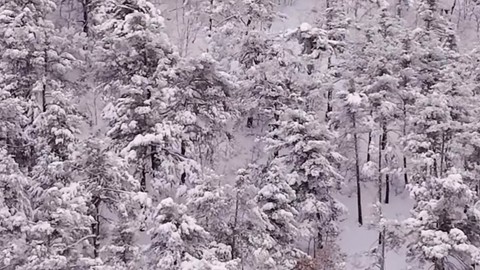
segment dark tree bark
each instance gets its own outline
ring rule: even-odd
[[[182,140],[181,145],[181,154],[183,157],[186,153],[186,145],[184,140]],[[183,171],[181,175],[180,182],[181,185],[185,184],[187,175],[185,171]]]
[[[90,28],[89,25],[89,14],[90,10],[91,0],[84,0],[82,3],[83,13],[83,31],[88,37],[89,35]]]
[[[238,224],[239,206],[239,194],[237,191],[235,203],[235,208],[234,221],[232,231],[231,250],[231,258],[232,260],[236,258],[237,258],[237,249],[236,245],[237,241],[237,235],[238,233],[237,228]]]
[[[388,141],[388,134],[385,122],[382,127],[382,131],[383,131],[381,138],[381,151],[385,151]],[[385,203],[388,204],[390,199],[390,181],[389,176],[387,173],[385,176],[385,186],[386,184],[385,193]],[[380,163],[381,161],[381,156],[380,158]]]
[[[403,137],[407,136],[406,135],[407,117],[406,102],[407,101],[403,100],[403,115],[404,119],[403,124]],[[404,180],[406,186],[409,183],[407,169],[407,159],[404,153],[403,156],[403,162],[404,176]],[[405,82],[404,84],[406,84]]]
[[[361,193],[360,172],[359,154],[358,147],[358,137],[356,129],[356,117],[354,113],[352,117],[353,122],[354,136],[354,141],[355,161],[356,178],[357,192],[357,205],[358,221],[360,225],[363,225],[362,204],[361,197]]]
[[[253,126],[253,117],[251,116],[250,115],[247,119],[247,123],[246,127],[248,128],[252,128]]]
[[[94,250],[93,249],[94,257],[94,258],[98,258],[99,254],[100,244],[99,240],[100,236],[100,209],[101,199],[97,196],[96,195],[93,199],[94,210],[93,215],[95,221],[92,225],[91,227],[92,233],[94,236],[92,239],[92,243]]]

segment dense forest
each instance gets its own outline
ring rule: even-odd
[[[480,113],[480,50],[476,48],[480,35],[480,2],[475,0],[55,0],[0,0],[0,270],[363,270],[467,270],[480,269]],[[368,242],[358,262],[353,263],[349,247],[362,245]],[[402,207],[408,216],[391,215],[393,202]],[[389,263],[391,252],[401,255],[402,263]],[[308,12],[291,12],[302,6],[308,6]]]

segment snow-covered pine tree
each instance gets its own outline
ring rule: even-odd
[[[26,141],[24,136],[24,132],[23,128],[27,125],[28,119],[24,113],[28,103],[22,98],[15,98],[6,87],[0,86],[0,147],[6,151],[6,154],[12,155],[17,162],[24,166],[28,163],[28,157],[24,150]]]
[[[289,173],[278,158],[271,161],[260,176],[259,185],[260,189],[256,197],[257,204],[259,205],[262,218],[266,223],[266,230],[269,237],[263,241],[262,245],[259,249],[257,257],[257,269],[273,269],[282,270],[293,269],[299,260],[306,256],[303,252],[295,248],[295,241],[301,234],[300,225],[296,218],[298,212],[293,205],[296,198],[295,192],[289,184],[293,179],[295,175]]]
[[[90,255],[82,249],[89,250],[89,245],[86,240],[91,239],[90,228],[94,221],[88,210],[90,195],[83,184],[73,177],[70,164],[74,138],[75,127],[70,124],[77,122],[76,115],[69,114],[67,110],[56,104],[49,104],[47,111],[40,114],[34,122],[33,130],[36,156],[35,164],[31,173],[32,177],[31,196],[33,212],[33,220],[36,225],[29,234],[30,247],[29,260],[21,269],[61,269],[73,267],[86,267],[96,262],[89,260]]]
[[[452,173],[443,178],[431,177],[421,183],[410,185],[411,195],[415,203],[412,213],[413,217],[403,221],[407,232],[408,255],[413,264],[418,263],[429,263],[437,270],[451,269],[451,265],[457,265],[469,269],[471,265],[478,264],[480,259],[480,251],[475,243],[478,238],[478,224],[474,221],[476,216],[474,205],[475,201],[475,194],[463,180],[460,174]]]
[[[281,109],[292,102],[296,101],[292,95],[294,83],[291,77],[298,73],[292,70],[299,67],[292,62],[283,53],[290,54],[287,52],[283,51],[273,39],[264,37],[260,34],[256,36],[251,36],[251,43],[244,47],[243,56],[251,59],[245,62],[245,66],[241,75],[241,81],[242,91],[238,96],[239,100],[243,100],[248,105],[243,109],[248,116],[247,121],[247,127],[252,127],[253,119],[257,120],[258,125],[262,127],[271,124],[278,119]],[[249,50],[254,49],[253,55]],[[287,72],[292,71],[292,74]]]
[[[18,269],[61,269],[75,267],[87,267],[93,263],[82,250],[88,235],[88,229],[92,221],[87,212],[86,204],[88,193],[82,194],[84,188],[74,181],[69,174],[68,161],[79,123],[79,116],[71,101],[72,86],[66,75],[76,61],[70,53],[67,39],[55,28],[49,17],[56,7],[53,1],[24,2],[20,1],[5,1],[0,5],[1,17],[3,59],[8,60],[2,63],[2,88],[8,90],[10,95],[30,102],[26,113],[31,120],[26,132],[29,136],[28,149],[22,149],[30,157],[24,166],[29,168],[32,181],[29,186],[32,209],[32,225],[26,236],[30,244],[25,252],[27,259],[18,265]]]
[[[230,65],[226,62],[234,59],[240,48],[249,42],[250,35],[254,36],[258,34],[264,35],[267,30],[271,27],[274,19],[277,15],[274,1],[268,0],[258,0],[237,2],[225,0],[211,0],[210,5],[206,6],[209,19],[208,26],[212,52],[215,59],[223,60],[222,64]]]
[[[204,171],[202,178],[195,181],[193,187],[187,191],[186,198],[186,205],[191,215],[196,219],[198,224],[204,228],[218,243],[229,244],[229,241],[232,234],[229,224],[229,219],[227,218],[230,214],[231,206],[231,202],[227,192],[231,188],[227,185],[220,184],[221,178],[213,174],[213,172]]]
[[[330,126],[338,133],[337,144],[340,153],[353,150],[353,156],[343,155],[352,160],[353,165],[347,164],[347,169],[353,167],[353,172],[355,175],[357,202],[357,213],[359,225],[363,225],[361,182],[361,174],[360,176],[362,161],[360,155],[360,142],[361,134],[366,134],[369,130],[369,126],[368,99],[366,95],[357,89],[355,79],[347,77],[348,81],[345,90],[339,91],[333,101],[333,109],[330,122]]]
[[[348,24],[346,13],[345,1],[326,0],[325,21],[325,28],[327,32],[327,38],[333,51],[330,54],[327,60],[328,74],[329,79],[332,80],[339,77],[337,65],[337,61],[338,55],[342,53],[344,50]],[[334,88],[333,83],[327,86],[326,100],[327,98],[326,119],[328,121],[330,112],[332,111],[332,106],[331,102],[333,97]]]
[[[463,69],[460,64],[456,36],[451,24],[437,12],[435,0],[424,2],[420,7],[419,14],[422,15],[425,24],[424,29],[418,29],[415,50],[415,60],[413,68],[418,75],[417,80],[418,89],[410,121],[413,126],[406,138],[406,150],[411,157],[413,166],[412,179],[424,179],[429,176],[441,177],[452,165],[448,146],[455,134],[461,133],[462,125],[468,118],[468,111],[461,108],[456,104],[459,99],[467,100],[471,93],[467,87],[462,87],[461,70]]]
[[[262,115],[258,116],[256,107],[258,95],[255,97],[251,97],[258,92],[255,85],[264,85],[257,80],[262,80],[261,71],[255,68],[255,66],[267,60],[275,59],[277,54],[272,46],[274,45],[268,31],[277,15],[274,1],[268,0],[240,1],[216,0],[212,0],[207,7],[206,12],[209,18],[209,40],[209,52],[229,74],[236,75],[241,86],[238,91],[231,94],[238,101],[248,105],[241,108],[242,112],[240,121],[246,121],[247,127],[253,127],[253,120],[262,117]]]
[[[17,266],[22,265],[27,259],[28,254],[27,252],[29,243],[27,242],[26,235],[30,228],[31,224],[31,217],[32,211],[29,198],[27,193],[27,189],[30,184],[30,179],[23,174],[15,160],[9,155],[5,149],[0,148],[0,232],[2,236],[0,242],[0,269],[13,270]]]
[[[370,112],[374,122],[372,129],[369,135],[369,144],[373,138],[378,139],[373,143],[368,146],[377,145],[378,152],[377,167],[379,172],[379,195],[385,203],[389,203],[390,193],[390,174],[385,170],[394,169],[395,164],[390,163],[392,158],[391,141],[391,131],[394,126],[400,125],[398,121],[402,114],[401,108],[402,100],[398,93],[400,77],[399,68],[402,54],[401,43],[403,34],[405,27],[399,19],[390,14],[387,5],[380,7],[378,18],[374,22],[374,26],[367,30],[367,40],[368,44],[364,51],[367,59],[366,68],[363,79],[365,84],[365,94],[368,96]],[[382,190],[383,182],[385,182],[384,196]],[[370,158],[370,154],[371,149],[368,149]]]
[[[140,194],[136,194],[139,188],[139,184],[132,176],[128,174],[128,169],[123,160],[111,151],[106,150],[104,146],[109,144],[94,138],[89,139],[78,145],[76,150],[73,154],[72,160],[73,174],[78,180],[84,183],[85,188],[91,195],[91,200],[88,204],[89,210],[89,214],[95,219],[91,226],[91,241],[93,249],[88,251],[92,257],[97,258],[101,257],[105,265],[109,265],[112,259],[107,256],[101,256],[101,251],[109,250],[103,253],[108,253],[114,245],[118,245],[120,249],[127,249],[126,244],[131,245],[135,247],[136,243],[128,243],[128,239],[122,239],[122,244],[117,243],[115,240],[108,240],[110,236],[108,231],[116,231],[120,227],[127,225],[131,227],[137,222],[143,218],[137,209],[132,209],[139,205],[135,200]],[[123,253],[119,251],[114,255],[120,257],[118,253]],[[124,236],[120,232],[119,237]],[[108,246],[104,246],[108,241]],[[104,243],[103,247],[100,243]]]
[[[22,1],[4,1],[0,2],[0,37],[1,35],[0,45],[1,57],[2,61],[0,67],[1,71],[0,82],[0,88],[9,94],[2,94],[2,99],[8,97],[13,98],[12,103],[8,106],[12,109],[10,113],[19,115],[17,125],[25,129],[25,125],[33,121],[34,114],[33,112],[35,104],[33,101],[38,97],[38,92],[35,85],[41,84],[41,80],[45,67],[45,45],[47,32],[51,32],[52,28],[51,22],[46,20],[46,16],[55,9],[55,2],[48,0],[43,1],[25,3]],[[21,167],[32,167],[32,159],[28,157],[33,154],[26,141],[16,134],[12,133],[16,130],[12,128],[9,132],[11,136],[8,144],[16,148],[8,150],[15,150],[15,158]],[[24,117],[28,117],[28,121],[20,120]],[[15,106],[12,106],[14,102],[19,104]]]
[[[205,270],[209,269],[230,270],[236,269],[236,261],[231,261],[228,259],[230,251],[229,247],[211,242],[211,236],[198,224],[195,219],[187,214],[187,209],[185,205],[175,203],[172,198],[168,198],[161,201],[157,207],[151,221],[153,225],[149,231],[152,240],[146,252],[147,260],[147,266],[149,269],[170,270],[189,270],[198,269]],[[225,262],[222,262],[224,256],[227,256]]]
[[[478,140],[479,136],[477,119],[480,112],[477,105],[478,103],[479,95],[478,80],[480,79],[478,66],[477,62],[479,61],[479,51],[476,49],[468,54],[468,60],[464,61],[467,67],[462,73],[462,79],[469,84],[464,89],[472,92],[468,99],[460,97],[457,104],[463,104],[462,108],[465,108],[469,113],[469,120],[466,124],[462,125],[462,132],[453,138],[452,147],[452,152],[458,163],[456,168],[464,167],[461,171],[465,182],[478,194],[480,190],[480,186],[477,179],[480,172],[479,162],[480,146]]]
[[[28,100],[34,97],[33,88],[39,76],[43,73],[45,61],[43,61],[47,35],[52,29],[51,21],[45,19],[56,7],[54,2],[50,0],[44,0],[36,2],[23,3],[23,1],[17,0],[12,1],[2,1],[0,6],[1,20],[1,34],[2,60],[2,88],[8,89],[14,97],[21,97]]]
[[[256,184],[260,171],[258,165],[250,164],[244,169],[238,170],[235,181],[235,185],[231,194],[234,200],[231,211],[232,211],[231,218],[229,222],[231,229],[231,236],[230,245],[232,249],[232,258],[239,259],[242,267],[258,268],[265,259],[263,256],[269,256],[268,252],[257,252],[257,250],[262,250],[262,244],[269,236],[267,230],[267,224],[262,217],[259,207],[255,198],[259,190]]]
[[[163,20],[157,8],[149,1],[132,0],[122,1],[107,1],[103,7],[104,11],[103,22],[98,26],[97,31],[100,36],[100,45],[96,51],[97,73],[97,79],[100,86],[113,97],[114,103],[107,106],[106,117],[110,122],[110,129],[106,134],[114,140],[112,147],[120,151],[135,140],[137,136],[145,136],[153,134],[155,125],[159,120],[162,105],[155,90],[158,85],[154,76],[156,72],[169,69],[177,60],[173,48],[163,30]],[[135,151],[135,158],[129,160],[134,177],[140,181],[141,191],[147,191],[148,179],[157,165],[156,157],[157,149],[150,141],[144,143],[132,145],[130,150]]]
[[[300,221],[304,223],[305,227],[309,232],[309,237],[315,238],[316,245],[314,249],[321,248],[325,245],[332,245],[338,233],[338,226],[337,221],[344,211],[343,207],[333,196],[334,191],[339,187],[342,177],[337,170],[339,162],[345,159],[336,151],[333,145],[334,135],[312,114],[299,109],[295,110],[286,109],[277,123],[277,128],[267,135],[267,150],[279,153],[276,162],[283,165],[292,177],[289,184],[296,194],[294,205],[300,215]]]
[[[417,92],[416,85],[416,77],[419,75],[415,73],[412,65],[413,57],[413,50],[411,34],[409,33],[405,33],[402,39],[402,51],[399,63],[400,69],[398,73],[399,80],[398,91],[400,97],[402,114],[401,118],[402,120],[401,129],[402,131],[401,147],[405,149],[405,141],[408,131],[410,128],[410,116],[414,107],[416,92]],[[405,185],[409,183],[407,155],[404,150],[402,151],[403,161],[403,172]]]
[[[374,207],[376,211],[373,226],[379,232],[378,244],[371,254],[375,256],[374,268],[385,269],[387,248],[394,247],[389,231],[391,226],[384,217],[382,204],[390,202],[392,179],[397,179],[389,173],[399,165],[395,163],[395,157],[402,149],[395,149],[392,137],[396,138],[395,128],[400,125],[399,119],[402,115],[402,95],[399,95],[401,77],[402,45],[402,39],[406,32],[406,24],[392,14],[385,0],[376,10],[378,14],[373,14],[362,30],[365,38],[359,43],[359,47],[351,48],[359,52],[360,61],[352,60],[357,66],[353,68],[353,72],[359,80],[359,85],[368,98],[368,105],[367,109],[372,121],[368,126],[369,130],[367,142],[367,160],[362,169],[367,173],[366,177],[376,183],[377,193]]]
[[[215,164],[216,146],[220,143],[230,139],[230,135],[226,129],[227,121],[236,115],[237,108],[232,103],[232,94],[237,88],[235,78],[221,70],[217,62],[208,54],[204,54],[198,57],[179,61],[177,65],[168,72],[161,72],[157,74],[157,79],[165,82],[164,86],[160,88],[161,98],[166,106],[162,110],[162,118],[165,125],[172,124],[177,126],[180,130],[166,148],[178,154],[180,159],[179,168],[185,167],[180,173],[178,184],[188,184],[188,177],[193,183],[201,176],[195,176],[202,167],[207,168]],[[192,173],[188,172],[190,166]]]
[[[40,113],[33,123],[29,134],[35,146],[35,165],[32,169],[32,184],[30,194],[32,202],[34,227],[27,237],[31,242],[28,262],[19,269],[58,269],[82,267],[88,267],[97,263],[90,256],[88,252],[91,248],[87,240],[91,238],[90,228],[94,221],[89,212],[90,193],[83,184],[74,178],[70,162],[72,157],[73,146],[75,142],[75,135],[78,131],[74,123],[79,123],[79,119],[71,105],[64,98],[62,92],[51,92],[55,95],[45,112]]]
[[[190,59],[180,59],[175,66],[166,71],[160,70],[155,75],[155,79],[158,83],[154,95],[157,105],[155,112],[158,116],[149,134],[139,134],[122,150],[126,153],[150,145],[154,146],[156,153],[152,153],[151,157],[153,162],[151,166],[154,170],[152,187],[162,199],[177,192],[176,196],[182,196],[185,192],[185,187],[189,188],[202,181],[202,169],[206,172],[215,164],[217,152],[215,148],[219,143],[230,140],[230,135],[226,129],[227,120],[235,115],[236,110],[231,101],[231,94],[236,87],[234,78],[219,69],[217,63],[207,53],[199,57]],[[135,155],[126,157],[135,160]]]

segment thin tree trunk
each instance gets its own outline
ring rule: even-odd
[[[186,145],[184,140],[182,140],[181,145],[181,154],[183,157],[186,153]],[[185,184],[186,180],[186,171],[183,171],[181,175],[180,182],[182,185]]]
[[[381,203],[383,192],[382,188],[383,184],[382,177],[382,154],[383,148],[384,134],[381,134],[379,140],[379,146],[380,144],[378,155],[378,195],[379,201],[377,202]]]
[[[357,195],[357,205],[358,217],[358,221],[360,225],[363,225],[362,207],[361,194],[360,172],[359,156],[358,147],[358,139],[356,127],[356,117],[354,113],[352,117],[353,122],[353,126],[354,132],[353,131],[354,137],[354,141],[355,159],[356,175]]]
[[[254,117],[250,116],[247,118],[247,122],[246,127],[248,128],[252,128],[253,126],[253,118]]]
[[[212,33],[211,33],[213,29],[213,20],[212,15],[210,15],[209,20],[209,30],[208,37],[211,37]],[[213,9],[214,4],[214,0],[210,0],[210,8]]]
[[[233,225],[232,236],[231,255],[231,258],[232,260],[236,258],[237,254],[236,249],[237,231],[238,220],[239,204],[239,193],[238,191],[236,195],[235,208],[234,221]]]
[[[382,171],[383,167],[382,162],[382,153],[384,149],[385,134],[381,134],[379,139],[379,143],[378,164],[378,203],[380,219],[383,217],[382,205],[381,200],[382,202],[382,189],[383,185],[382,180]],[[384,270],[385,268],[385,229],[381,230],[380,229],[379,236],[379,240],[378,238],[380,252],[379,257],[379,264],[380,270]]]
[[[444,170],[444,166],[445,150],[445,142],[446,138],[445,133],[442,133],[441,153],[440,154],[440,167],[439,176],[441,177],[443,174]]]
[[[47,48],[45,48],[44,53],[45,60],[44,65],[44,69],[45,75],[44,73],[45,78],[45,82],[43,83],[43,87],[41,95],[41,104],[42,112],[46,112],[47,106],[46,97],[47,87],[46,85],[47,81],[46,77],[48,76],[48,60],[49,62]],[[48,44],[47,45],[48,47]]]
[[[444,263],[443,259],[437,259],[436,261],[435,259],[434,266],[434,270],[445,270]]]
[[[93,243],[94,253],[94,258],[98,258],[99,254],[100,245],[99,241],[100,235],[100,212],[99,214],[100,209],[99,209],[101,202],[100,198],[96,197],[94,199],[94,218],[95,222],[92,226],[92,234],[96,236],[92,238]]]
[[[332,106],[331,104],[333,92],[333,85],[331,89],[330,86],[327,90],[327,105],[325,117],[325,122],[328,122],[329,120],[329,115],[332,110]],[[327,68],[329,71],[332,67],[332,56],[331,53],[328,57],[327,62]],[[329,27],[331,26],[330,20],[332,20],[331,16],[327,16],[327,30],[329,31],[333,30]],[[328,10],[330,7],[330,1],[332,0],[326,0],[326,9]]]
[[[83,27],[83,31],[88,37],[89,35],[89,16],[90,0],[85,0],[82,2],[83,6],[83,23],[84,23]]]
[[[327,91],[327,107],[325,117],[325,122],[328,122],[330,119],[329,115],[332,111],[332,107],[331,102],[333,94],[333,89],[329,87]]]
[[[145,165],[145,163],[142,167],[141,172],[140,187],[140,191],[142,192],[146,192],[146,181],[147,175]]]
[[[44,83],[43,85],[42,94],[41,92],[42,96],[42,102],[41,104],[42,112],[46,112],[47,105],[46,104],[46,83]]]
[[[386,125],[387,124],[383,123],[382,130],[383,131],[381,143],[381,147],[382,151],[385,151],[386,149],[387,144],[388,140],[388,135]],[[385,193],[385,201],[383,201],[387,204],[389,203],[390,191],[390,185],[389,176],[387,173],[385,176],[385,186],[386,184]]]
[[[385,179],[386,188],[385,189],[385,204],[389,204],[390,198],[390,179],[388,174],[386,174]]]
[[[396,9],[396,13],[399,18],[401,18],[403,9],[402,5],[402,3],[403,5],[402,0],[398,0],[397,6]]]
[[[370,147],[372,143],[372,133],[370,130],[368,134],[367,151],[367,162],[371,161]],[[370,116],[372,116],[373,111],[370,111]],[[380,148],[380,143],[379,146]]]
[[[386,230],[384,227],[383,229],[380,234],[381,234],[381,239],[380,252],[380,270],[385,270],[385,251],[386,247],[385,238]]]
[[[371,146],[372,138],[372,134],[370,131],[368,134],[367,150],[367,160],[365,161],[369,162],[371,161],[370,146]]]
[[[404,175],[404,179],[405,185],[408,185],[409,181],[408,182],[407,164],[407,159],[405,155],[405,153],[403,153],[403,161]],[[407,115],[405,100],[403,103],[403,113],[404,117],[403,128],[403,136],[405,139],[406,135]]]
[[[312,238],[309,238],[307,249],[307,255],[310,255],[310,249]]]

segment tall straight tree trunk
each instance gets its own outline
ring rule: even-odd
[[[99,256],[100,244],[99,240],[100,236],[100,209],[101,199],[98,197],[94,197],[93,201],[94,203],[94,217],[95,223],[92,224],[92,235],[94,235],[93,240],[92,238],[93,243],[92,243],[94,250],[94,258],[98,258]]]
[[[383,192],[382,171],[383,167],[382,160],[382,153],[384,149],[383,146],[384,138],[385,134],[381,134],[379,140],[378,163],[378,184],[377,182],[378,188],[378,201],[377,201],[380,213],[379,212],[380,218],[379,216],[380,220],[383,216],[382,205],[382,198]],[[379,249],[380,253],[378,259],[379,266],[380,270],[384,270],[385,268],[385,229],[380,229],[378,241],[379,245]]]
[[[359,160],[358,141],[358,137],[356,127],[356,115],[354,114],[352,115],[354,134],[354,141],[355,161],[356,176],[357,194],[357,205],[358,217],[358,221],[360,225],[363,225],[362,204],[361,195],[360,168]]]
[[[333,94],[333,87],[329,87],[327,91],[327,106],[325,116],[325,122],[328,122],[330,119],[329,115],[332,111],[332,107],[331,102]]]
[[[147,175],[145,165],[143,165],[141,172],[140,189],[141,192],[146,192],[146,181]]]
[[[390,198],[390,179],[388,174],[386,174],[385,177],[385,182],[386,186],[385,191],[385,204],[389,204]]]
[[[186,153],[186,144],[184,140],[182,140],[181,145],[181,154],[183,157]],[[180,182],[182,185],[185,184],[187,175],[185,170],[184,170],[181,175],[180,180]]]
[[[46,112],[47,106],[46,96],[47,88],[47,84],[46,86],[47,81],[45,78],[45,83],[44,81],[43,86],[41,94],[41,108],[42,112]],[[44,76],[47,77],[48,75],[48,65],[49,63],[47,47],[48,48],[48,43],[45,45],[47,46],[44,51],[44,58],[45,56],[44,63]]]
[[[433,161],[433,174],[435,177],[439,177],[438,170],[438,162],[437,158],[434,158]]]
[[[367,162],[371,161],[370,147],[372,143],[372,131],[369,131],[368,135],[367,150]],[[373,111],[370,111],[370,116],[372,116]],[[379,146],[380,148],[380,143]]]
[[[380,249],[380,259],[379,257],[380,270],[385,270],[385,257],[386,245],[385,241],[386,239],[385,234],[386,236],[386,230],[384,227],[383,229],[380,233],[381,240]]]
[[[208,37],[211,37],[212,33],[211,33],[213,29],[213,19],[212,15],[210,15],[209,20],[209,30]],[[213,9],[214,4],[214,0],[210,0],[210,8]]]
[[[383,190],[382,171],[383,167],[382,160],[382,151],[384,150],[383,145],[384,138],[383,140],[384,135],[382,134],[379,139],[379,145],[380,145],[378,153],[378,195],[379,201],[377,202],[381,203],[383,194]]]
[[[239,192],[237,191],[235,203],[235,207],[234,220],[232,231],[231,250],[231,258],[232,260],[236,258],[237,258],[238,253],[236,252],[237,246],[236,248],[237,233],[238,235],[237,228],[238,224],[239,206]]]
[[[408,182],[407,164],[407,159],[405,155],[405,153],[403,153],[403,163],[404,175],[404,179],[405,185],[408,185],[409,181]],[[403,103],[403,114],[404,118],[403,127],[403,136],[405,139],[406,135],[407,115],[405,100]]]
[[[369,162],[371,161],[370,146],[371,146],[372,138],[372,132],[369,132],[368,135],[367,150],[367,160],[365,161]]]
[[[83,31],[88,37],[89,35],[89,30],[90,32],[89,23],[89,11],[91,3],[91,0],[85,0],[82,2],[83,20]]]
[[[332,110],[332,106],[331,104],[333,92],[333,86],[331,89],[330,86],[327,90],[327,106],[325,116],[325,122],[328,122],[329,120],[329,115]],[[332,58],[331,53],[328,57],[327,62],[327,68],[329,71],[332,67]],[[331,26],[330,20],[332,19],[331,16],[327,16],[327,31],[331,31],[330,24]],[[326,0],[326,9],[328,10],[330,7],[330,1],[333,1],[331,0]]]
[[[446,137],[444,131],[442,134],[441,150],[440,159],[440,166],[439,175],[441,178],[444,172],[444,168],[445,150],[445,145]]]
[[[387,144],[388,140],[388,134],[387,130],[386,125],[387,124],[383,123],[382,128],[382,132],[381,147],[382,151],[385,151],[386,149]],[[390,191],[390,184],[388,172],[385,176],[385,186],[386,184],[385,191],[385,201],[383,201],[387,204],[389,203]]]

